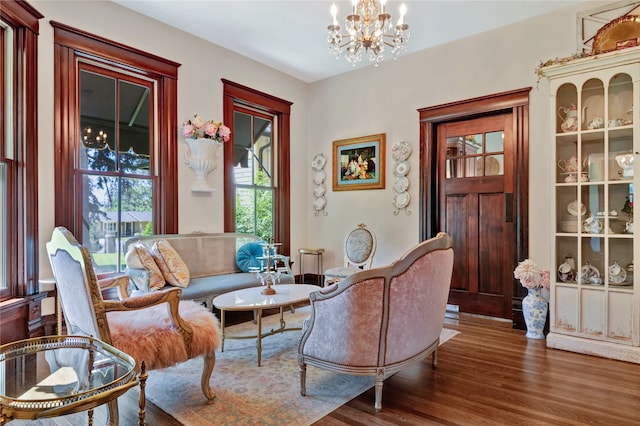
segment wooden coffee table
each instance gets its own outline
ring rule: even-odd
[[[262,291],[265,287],[256,287],[229,292],[213,298],[213,305],[221,311],[221,321],[222,341],[221,350],[224,351],[224,339],[243,339],[256,338],[258,361],[258,366],[261,366],[261,360],[262,338],[268,336],[287,331],[301,330],[300,327],[287,328],[283,316],[283,309],[297,303],[308,301],[310,293],[321,289],[319,286],[306,284],[278,284],[271,287],[276,290],[276,294],[263,296]],[[257,331],[255,335],[228,335],[225,331],[225,311],[255,311],[257,319]],[[267,309],[279,308],[280,327],[263,333],[262,328],[262,310]]]

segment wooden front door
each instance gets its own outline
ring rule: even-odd
[[[513,195],[515,184],[514,174],[515,154],[513,139],[513,115],[509,112],[486,117],[463,120],[440,124],[437,129],[438,151],[438,174],[440,227],[450,234],[454,241],[455,253],[454,269],[449,302],[460,307],[461,312],[512,319],[513,274],[512,269],[516,248]]]

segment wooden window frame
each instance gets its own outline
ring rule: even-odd
[[[64,226],[74,233],[78,232],[74,215],[76,207],[74,178],[75,168],[74,161],[76,149],[75,143],[80,140],[78,123],[79,113],[76,90],[78,86],[77,60],[83,59],[137,74],[156,81],[157,92],[158,132],[157,175],[154,180],[154,202],[153,213],[154,233],[161,234],[178,233],[177,140],[178,131],[177,104],[177,75],[180,64],[51,20],[54,29],[55,95],[55,127],[54,138],[56,157],[59,163],[55,170],[55,185],[56,191],[55,220],[56,226]]]
[[[293,103],[222,78],[224,88],[223,113],[225,124],[233,130],[235,104],[241,104],[276,116],[277,128],[277,163],[276,178],[277,186],[274,191],[274,241],[282,243],[282,254],[290,255],[290,110]],[[232,132],[231,143],[224,143],[224,232],[235,232],[235,217],[234,148]]]
[[[7,177],[7,230],[4,243],[6,260],[6,271],[7,287],[0,290],[0,301],[15,297],[23,297],[35,294],[39,291],[37,278],[39,257],[38,226],[38,175],[37,171],[38,159],[37,106],[38,80],[37,41],[39,29],[39,22],[44,16],[26,2],[20,1],[3,1],[0,10],[0,19],[12,28],[14,45],[13,86],[4,90],[13,90],[12,120],[4,126],[11,126],[14,148],[14,158],[4,158],[6,145],[0,145],[0,154],[8,164]],[[6,129],[2,128],[3,142]]]

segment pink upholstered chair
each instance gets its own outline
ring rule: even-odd
[[[311,316],[304,322],[297,356],[300,372],[301,395],[306,395],[306,372],[309,365],[347,374],[375,376],[375,409],[381,410],[383,381],[389,376],[413,363],[432,355],[432,365],[436,367],[439,338],[443,325],[453,267],[453,255],[452,240],[446,233],[439,233],[436,237],[419,244],[389,266],[371,269],[355,273],[337,283],[310,294]]]
[[[68,334],[90,336],[110,344],[133,357],[139,370],[142,360],[148,370],[165,368],[201,356],[205,359],[201,380],[202,390],[209,403],[216,397],[209,384],[215,361],[215,352],[220,342],[220,332],[217,317],[203,306],[193,301],[180,301],[181,290],[177,288],[164,292],[156,292],[137,297],[127,297],[128,276],[98,280],[93,267],[88,249],[78,243],[72,234],[63,227],[57,227],[53,232],[51,241],[46,244],[47,250],[55,277]],[[118,286],[122,300],[104,300],[101,291]],[[109,404],[110,424],[118,424],[117,400]]]
[[[324,273],[325,277],[325,285],[337,282],[356,272],[370,268],[377,245],[376,236],[365,224],[360,224],[349,232],[345,238],[344,243],[344,265],[327,269]]]

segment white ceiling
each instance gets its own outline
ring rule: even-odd
[[[277,1],[261,0],[111,0],[125,7],[190,33],[276,69],[305,82],[312,82],[350,71],[354,68],[342,57],[337,61],[328,50],[326,41],[327,33],[326,28],[331,22],[329,9],[333,1],[301,0]],[[496,1],[462,0],[437,1],[425,0],[406,0],[407,10],[405,21],[410,25],[411,35],[405,55],[553,11],[585,0],[501,0]],[[336,1],[339,21],[344,28],[344,18],[351,7],[351,1]],[[395,21],[401,1],[388,0],[387,8]],[[367,56],[358,67],[370,66]]]

